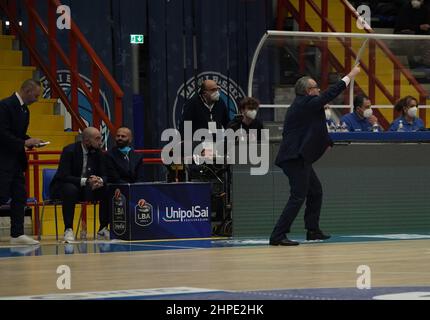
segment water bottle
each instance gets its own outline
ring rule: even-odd
[[[342,122],[341,128],[341,132],[348,132],[347,126],[345,122]]]
[[[400,132],[404,132],[403,121],[401,120],[399,120],[399,123],[397,131]]]
[[[80,236],[81,240],[87,240],[87,231],[85,230],[81,230],[80,232]]]

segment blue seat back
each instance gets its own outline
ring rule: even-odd
[[[44,201],[47,200],[51,200],[50,195],[49,187],[51,182],[53,178],[56,173],[57,169],[43,169],[42,172],[42,181],[43,187],[42,194],[42,198]]]

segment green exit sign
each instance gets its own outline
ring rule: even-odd
[[[140,34],[134,34],[130,35],[130,43],[133,44],[143,44],[144,42],[144,35]]]

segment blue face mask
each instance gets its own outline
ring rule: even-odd
[[[131,147],[130,146],[126,146],[126,147],[119,148],[120,153],[121,152],[125,155],[126,155],[131,151]]]

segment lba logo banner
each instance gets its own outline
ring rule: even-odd
[[[135,207],[135,223],[138,225],[143,227],[151,225],[153,221],[153,208],[151,204],[146,201],[142,199],[140,199]]]

